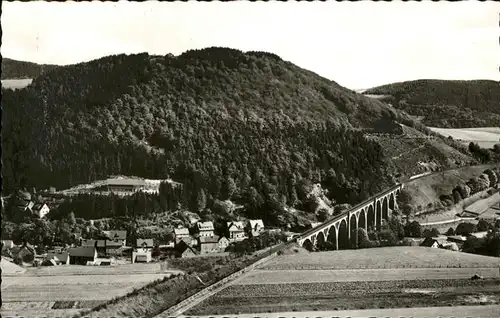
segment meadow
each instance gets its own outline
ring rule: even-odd
[[[9,89],[13,89],[13,90],[17,89],[21,89],[26,87],[30,85],[32,81],[32,79],[8,79],[4,80],[1,80],[2,88]]]
[[[325,252],[318,252],[308,253],[303,250],[299,253],[293,253],[281,255],[260,267],[260,269],[271,270],[313,270],[346,269],[350,270],[357,269],[375,269],[416,268],[498,268],[500,265],[500,258],[457,252],[441,249],[437,249],[414,246],[410,247],[403,246],[401,247],[389,247],[373,248],[358,250],[344,250]]]
[[[460,141],[467,145],[471,142],[475,142],[480,146],[484,148],[493,148],[494,145],[500,143],[500,127],[492,127],[470,128],[462,128],[458,129],[454,128],[444,128],[428,127],[433,131],[438,133],[446,137],[450,136],[455,139]]]

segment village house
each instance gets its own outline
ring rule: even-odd
[[[265,230],[263,222],[261,219],[258,219],[254,220],[249,220],[247,226],[249,232],[252,237],[254,237],[258,236]]]
[[[52,261],[57,265],[69,265],[70,263],[70,255],[68,251],[64,251],[60,249],[56,250],[52,250],[48,251],[46,257],[45,255],[45,260],[48,261]]]
[[[174,229],[175,243],[176,244],[177,244],[181,241],[188,241],[188,240],[190,237],[189,229],[179,226],[179,227]]]
[[[124,246],[122,245],[122,241],[106,240],[96,240],[88,239],[82,241],[82,247],[92,247],[96,248],[97,251],[100,256],[104,256],[110,254],[116,255],[122,252]]]
[[[448,241],[456,243],[460,245],[466,242],[466,238],[467,237],[459,235],[455,235],[453,236],[448,236]]]
[[[32,245],[28,243],[27,243],[20,246],[14,246],[11,250],[11,254],[13,259],[16,264],[20,264],[20,262],[27,263],[31,263],[34,259],[36,255],[36,252]]]
[[[103,231],[109,238],[111,241],[120,242],[122,246],[126,246],[127,231],[123,230],[111,230],[109,231]]]
[[[203,254],[217,252],[219,251],[219,237],[214,235],[215,236],[201,236],[199,237],[200,243],[199,242],[200,248],[200,253]]]
[[[214,236],[214,227],[213,222],[209,221],[205,222],[198,222],[197,224],[199,232],[199,236],[202,237],[209,237]]]
[[[227,226],[229,231],[229,240],[232,241],[240,241],[245,239],[246,237],[243,222],[239,221],[234,221],[232,222],[227,222]]]
[[[136,247],[132,252],[132,257],[131,261],[132,263],[139,262],[144,262],[148,263],[151,262],[152,258],[152,249],[154,245],[153,239],[137,239],[136,243]]]
[[[425,247],[437,248],[441,247],[441,244],[434,238],[428,237],[419,245]]]
[[[223,236],[219,238],[218,243],[218,248],[220,252],[224,252],[229,245],[230,243],[229,239],[227,239],[227,238]]]
[[[98,254],[96,248],[92,246],[80,246],[82,247],[77,247],[71,248],[68,250],[70,258],[70,264],[88,265],[86,264],[88,263],[94,263],[97,259]]]
[[[174,250],[175,250],[175,256],[178,258],[186,258],[196,256],[198,253],[194,248],[190,246],[186,243],[184,241],[180,241],[176,246]]]
[[[35,204],[29,209],[40,218],[44,218],[50,211],[50,209],[46,203],[39,203]]]

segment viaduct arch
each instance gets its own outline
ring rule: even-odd
[[[323,250],[329,247],[337,250],[349,248],[357,246],[357,229],[362,228],[366,230],[380,230],[383,223],[389,219],[393,210],[397,208],[397,203],[396,199],[400,192],[403,188],[403,184],[399,184],[372,197],[346,211],[341,214],[329,219],[320,225],[303,233],[297,240],[299,245],[311,251],[316,249]]]

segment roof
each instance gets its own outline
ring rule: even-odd
[[[69,256],[69,252],[68,251],[65,251],[61,252],[47,252],[47,254],[46,258],[49,259],[54,259],[58,260],[62,262],[66,262]]]
[[[189,229],[185,228],[177,228],[175,229],[174,230],[174,234],[177,235],[189,235]]]
[[[122,246],[122,243],[120,241],[110,240],[106,240],[106,244],[105,245],[105,240],[96,240],[89,239],[87,240],[83,240],[82,242],[82,246],[88,246],[93,247],[95,246],[95,242],[97,241],[97,247],[105,247],[118,247]]]
[[[244,227],[243,222],[239,221],[235,221],[233,222],[227,222],[227,226],[228,226],[230,232],[244,231]]]
[[[123,230],[111,230],[109,231],[103,231],[104,233],[108,235],[111,240],[125,240],[127,236],[127,231]]]
[[[222,237],[219,237],[218,241],[220,241],[224,239],[228,241],[230,240],[224,236],[220,236]]]
[[[84,246],[80,247],[70,248],[69,251],[70,256],[75,257],[94,257],[96,252],[95,248],[91,246]]]
[[[439,244],[439,243],[436,239],[432,238],[428,238],[430,237],[426,238],[420,245],[421,246],[431,247],[432,246],[436,243]]]
[[[145,186],[146,182],[145,181],[141,179],[121,178],[110,178],[105,181],[106,185],[112,185],[121,186],[119,185],[126,186]]]
[[[36,203],[36,205],[35,203],[31,209],[35,211],[37,211],[41,210],[44,205],[46,205],[46,203]]]
[[[141,246],[152,247],[154,246],[154,242],[153,239],[137,239],[136,244],[139,248]]]
[[[200,237],[200,242],[201,244],[216,243],[219,241],[219,236],[215,235],[214,236]]]
[[[448,239],[450,239],[462,241],[466,241],[466,238],[463,236],[457,235],[453,235],[455,236],[448,236]]]
[[[214,227],[213,222],[209,221],[205,222],[198,222],[197,225],[199,229],[199,230],[208,231],[213,231],[214,229]]]
[[[477,238],[484,238],[488,233],[488,231],[483,231],[481,232],[471,233],[471,235]]]
[[[181,241],[176,245],[174,249],[178,252],[182,254],[186,252],[188,250],[195,254],[197,254],[196,250],[194,249],[183,241]]]
[[[264,227],[263,221],[261,219],[258,219],[254,220],[249,220],[251,228],[254,229],[255,229],[257,225],[261,227]]]

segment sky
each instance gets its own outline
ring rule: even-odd
[[[4,57],[39,63],[64,65],[82,62],[113,54],[147,52],[154,55],[179,54],[187,50],[215,46],[236,48],[244,51],[255,50],[272,52],[291,62],[352,89],[362,89],[393,82],[418,79],[485,79],[500,80],[500,68],[499,23],[500,3],[468,1],[463,3],[435,2],[404,3],[400,2],[278,2],[256,3],[239,1],[230,3],[214,2],[176,2],[168,3],[152,2],[134,3],[125,1],[117,3],[93,3],[3,2],[1,20],[3,32],[1,52]]]

